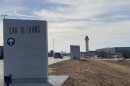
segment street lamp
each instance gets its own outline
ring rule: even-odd
[[[55,38],[53,38],[53,52],[54,50],[54,44]]]
[[[55,56],[54,47],[55,38],[53,38],[53,58]]]
[[[1,15],[3,18],[4,20],[6,16],[7,16],[9,15]]]

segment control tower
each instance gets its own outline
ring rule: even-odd
[[[86,47],[86,53],[89,53],[89,40],[88,36],[85,37]]]

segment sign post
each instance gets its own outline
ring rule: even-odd
[[[11,74],[12,76],[12,83],[43,83],[48,82],[48,47],[47,26],[47,22],[42,20],[21,20],[9,19],[5,19],[3,20],[4,32],[4,76]]]

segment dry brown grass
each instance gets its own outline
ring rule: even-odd
[[[70,60],[62,62],[57,63],[49,66],[50,69],[51,67],[51,71],[48,73],[51,75],[68,75],[71,77],[62,85],[65,86],[129,86],[130,84],[130,66],[128,62],[127,66],[123,65],[119,63],[114,62],[98,61],[91,60],[87,59],[82,59],[84,60],[78,61]]]

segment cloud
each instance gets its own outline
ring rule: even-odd
[[[108,45],[108,41],[111,48],[112,47],[117,45],[121,46],[121,39],[124,41],[128,42],[129,41],[128,38],[130,30],[128,29],[129,25],[129,21],[130,21],[129,17],[130,13],[129,14],[130,4],[129,6],[130,1],[128,0],[122,1],[124,0],[86,0],[88,1],[84,0],[76,1],[78,0],[69,1],[71,0],[50,0],[50,2],[61,4],[68,4],[68,6],[64,7],[65,6],[58,8],[60,7],[55,7],[54,6],[53,11],[48,9],[43,9],[33,12],[38,16],[39,16],[43,19],[45,19],[49,21],[49,34],[50,34],[49,38],[56,38],[59,40],[66,40],[64,41],[68,43],[64,43],[69,46],[69,44],[78,44],[82,46],[81,50],[85,51],[84,37],[87,35],[90,37],[90,49],[94,50],[95,49],[105,47]],[[63,43],[59,41],[57,47]],[[129,46],[127,42],[127,44],[123,46]],[[64,48],[67,50],[68,52],[68,48]],[[123,30],[122,28],[127,28]],[[61,49],[56,49],[59,50]]]
[[[129,32],[130,32],[129,27],[130,19],[129,14],[130,16],[130,1],[128,0],[30,0],[32,1],[26,0],[1,0],[0,7],[0,14],[6,14],[10,15],[6,18],[18,18],[19,20],[20,16],[25,19],[37,19],[46,20],[48,21],[49,45],[49,49],[52,49],[52,38],[55,38],[55,50],[57,51],[64,50],[69,51],[69,45],[74,44],[81,45],[81,50],[85,52],[85,43],[84,39],[86,35],[88,35],[90,39],[90,49],[95,50],[95,49],[105,47],[109,45],[110,47],[115,46],[118,44],[118,46],[129,46],[130,41],[128,37],[130,37]],[[2,21],[0,21],[0,26],[2,29]],[[2,35],[1,34],[1,39],[2,39]],[[1,43],[2,45],[2,40],[1,41],[0,39]]]

